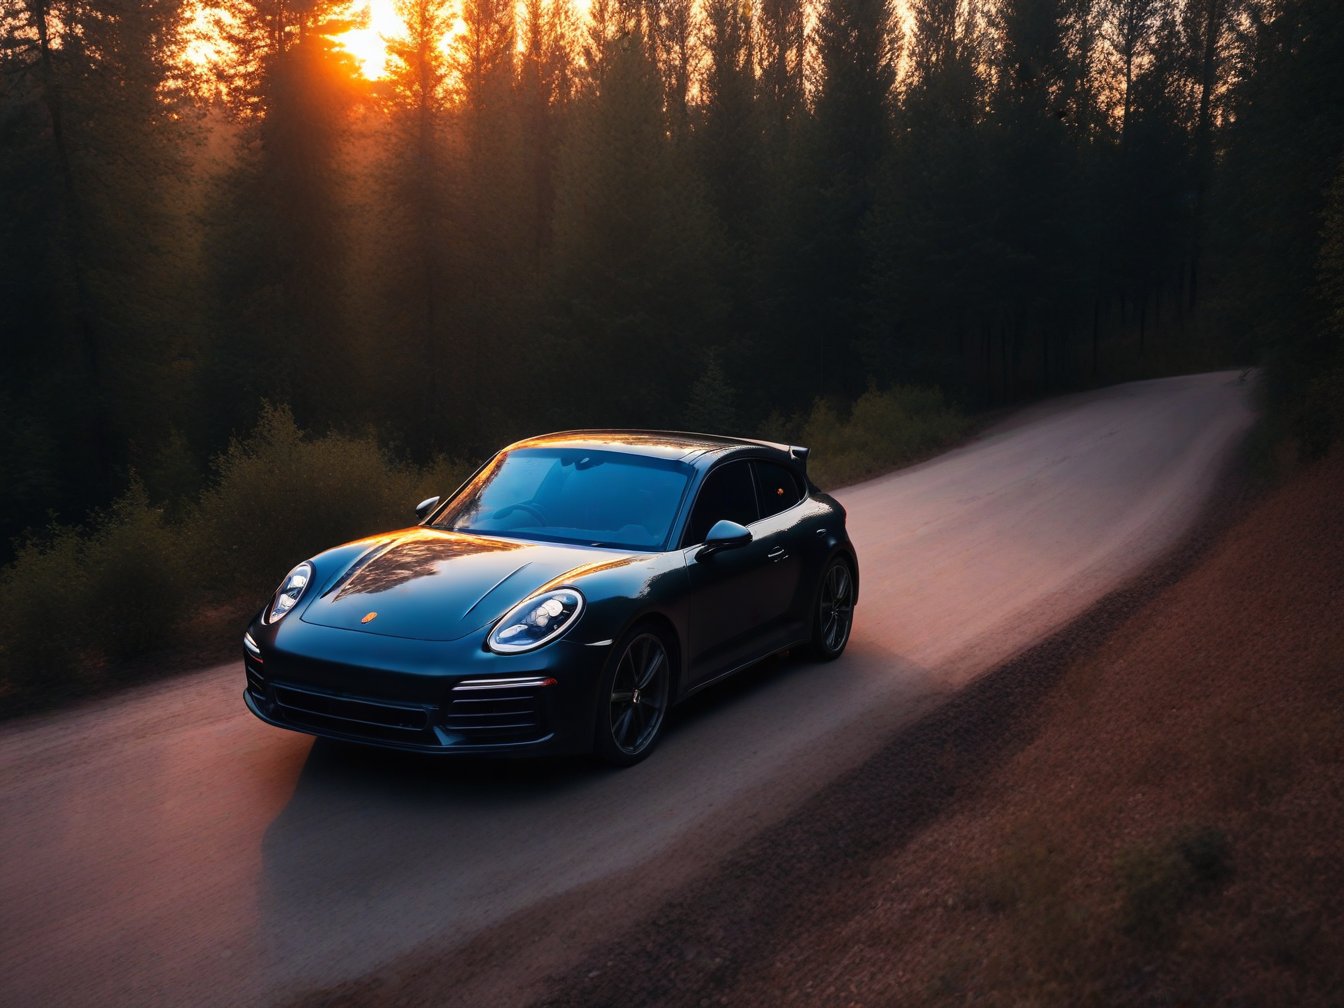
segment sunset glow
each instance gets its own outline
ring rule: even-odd
[[[335,40],[356,59],[363,77],[374,80],[384,77],[388,71],[387,39],[403,35],[405,28],[404,20],[396,13],[394,0],[368,0],[363,6],[356,9],[355,14],[367,14],[367,25],[335,36]],[[443,40],[443,49],[448,49],[456,35],[464,30],[464,22],[459,18],[454,22],[453,32]],[[574,0],[573,8],[580,17],[586,16],[591,0]],[[521,30],[523,16],[521,2],[515,12]],[[522,39],[520,30],[518,43],[521,48]]]
[[[337,36],[336,40],[356,59],[364,76],[369,79],[383,78],[387,70],[387,54],[385,38],[399,36],[404,30],[404,23],[395,11],[393,0],[370,0],[365,9],[368,13],[368,22],[366,27],[354,29]]]

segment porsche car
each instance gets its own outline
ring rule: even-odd
[[[804,648],[822,662],[840,657],[850,637],[860,572],[841,505],[808,480],[806,448],[757,440],[661,431],[570,431],[521,440],[496,454],[446,500],[431,498],[417,506],[418,525],[334,547],[294,566],[244,633],[245,703],[269,725],[329,738],[429,753],[460,754],[592,753],[615,765],[635,764],[654,750],[673,705],[724,677],[783,650]]]

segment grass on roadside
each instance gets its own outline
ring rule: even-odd
[[[1334,501],[1344,478],[1344,456],[1338,456],[1304,474],[1235,530],[1209,560],[1124,629],[1101,653],[1069,670],[1043,714],[1039,735],[1014,761],[987,780],[983,799],[941,823],[927,844],[967,852],[947,878],[939,880],[915,862],[901,866],[923,889],[947,886],[955,894],[932,942],[911,955],[922,995],[910,1003],[1126,1005],[1221,1003],[1329,1005],[1344,997],[1344,912],[1340,871],[1344,817],[1344,711],[1339,674],[1344,638],[1332,613],[1341,589],[1344,533]]]

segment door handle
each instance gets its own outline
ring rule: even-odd
[[[786,558],[788,554],[783,546],[777,546],[767,554],[767,558],[774,564]]]

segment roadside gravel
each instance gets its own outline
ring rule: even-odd
[[[912,892],[892,893],[884,881],[888,863],[935,823],[987,795],[994,770],[1029,745],[1043,729],[1042,707],[1069,667],[1093,657],[1111,635],[1178,581],[1247,508],[1254,493],[1241,468],[1224,476],[1224,489],[1202,521],[1165,560],[1048,639],[976,681],[892,741],[867,762],[815,796],[792,817],[740,848],[718,871],[702,879],[571,972],[555,978],[544,1006],[759,1004],[887,1004],[894,993],[887,982],[923,972],[899,937],[888,935],[878,947],[856,946],[847,924],[861,915],[884,914],[893,898],[924,908],[950,898],[944,879],[927,878]],[[912,940],[937,925],[917,915],[907,922]],[[885,997],[870,998],[878,983],[874,972],[884,974]]]
[[[1344,454],[1336,454],[1259,501],[1236,473],[1201,527],[1161,564],[1042,644],[979,680],[799,811],[576,968],[553,978],[544,1006],[657,1005],[1121,1004],[1339,1004],[1344,993],[1344,604]],[[1206,878],[1180,874],[1192,837],[1204,837],[1214,850]]]
[[[442,956],[421,952],[380,975],[301,996],[294,1005],[498,1005],[500,976],[508,976],[508,1001],[550,1007],[736,1005],[1339,1003],[1344,987],[1344,752],[1344,631],[1335,627],[1344,605],[1344,454],[1265,494],[1234,464],[1205,518],[1163,561],[1048,639],[965,688],[784,820],[760,833],[708,872],[676,886],[654,911],[631,920],[595,920],[583,890],[539,907]],[[1198,830],[1217,847],[1210,885],[1157,893],[1156,911],[1133,925],[1135,885],[1124,866],[1152,867],[1162,885],[1164,858]],[[596,947],[575,938],[606,933]]]

